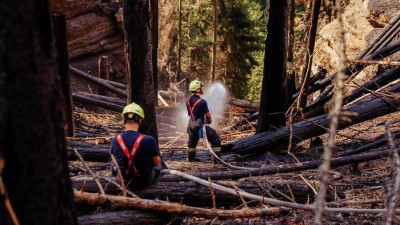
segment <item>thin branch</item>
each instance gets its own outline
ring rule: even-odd
[[[242,196],[239,191],[240,189],[233,184],[231,184],[231,185],[241,200],[246,209],[247,209],[249,208],[246,202]]]
[[[105,195],[105,192],[98,179],[98,178],[89,167],[86,163],[82,157],[74,147],[74,151],[76,155],[83,164],[87,170],[92,176],[98,186],[101,193],[101,194]]]
[[[3,198],[4,204],[9,214],[14,225],[20,225],[18,218],[13,208],[7,192],[7,190],[2,178],[4,166],[5,166],[5,159],[2,152],[0,152],[0,196],[2,200]]]
[[[124,188],[116,182],[113,180],[109,178],[105,177],[99,177],[99,179],[102,179],[107,181],[111,183],[121,190],[122,192]],[[126,189],[126,193],[130,195],[135,198],[141,198],[132,192]]]
[[[111,158],[117,170],[117,173],[121,184],[123,195],[124,196],[126,197],[126,188],[123,177],[122,176],[119,166],[116,160],[114,155],[112,154],[111,153]]]
[[[400,66],[400,62],[396,61],[387,62],[385,61],[381,61],[365,60],[350,60],[346,62],[350,63],[363,64],[373,65],[377,65],[394,66],[398,66],[396,67]]]
[[[390,225],[394,223],[395,210],[398,204],[400,192],[400,159],[399,154],[394,143],[393,136],[393,135],[390,131],[388,122],[386,122],[385,125],[385,129],[386,137],[388,141],[390,150],[392,155],[393,155],[393,171],[394,169],[393,178],[393,186],[388,188],[387,200],[386,204],[387,210],[384,214],[385,221],[385,225]]]
[[[216,200],[213,187],[212,187],[211,183],[211,179],[209,178],[208,177],[209,184],[211,185],[209,185],[211,193],[213,205],[213,209],[216,209]]]
[[[328,185],[329,177],[329,173],[331,165],[332,151],[336,148],[335,141],[335,136],[336,136],[342,109],[344,94],[343,96],[344,81],[346,77],[345,73],[346,71],[345,63],[347,59],[345,52],[345,42],[343,25],[342,20],[342,15],[341,0],[335,0],[336,9],[336,13],[338,21],[338,30],[339,48],[338,53],[339,57],[338,64],[338,69],[339,71],[336,78],[336,90],[334,94],[333,101],[333,105],[330,111],[329,110],[330,124],[329,133],[327,146],[324,148],[323,159],[323,163],[320,168],[320,177],[321,181],[320,183],[316,201],[316,206],[315,213],[314,224],[319,225],[323,224],[322,220],[325,207],[325,201]]]

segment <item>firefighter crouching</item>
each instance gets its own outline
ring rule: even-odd
[[[145,135],[138,132],[140,126],[142,121],[145,117],[142,107],[135,103],[131,103],[124,108],[122,114],[124,121],[125,131],[112,140],[110,148],[110,153],[114,155],[124,180],[126,184],[128,184],[130,188],[137,189],[143,189],[154,183],[158,178],[163,167],[163,163],[160,154],[157,143],[153,137],[149,135]],[[113,164],[112,169],[113,174],[117,176],[116,166]]]

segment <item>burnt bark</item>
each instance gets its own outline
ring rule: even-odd
[[[74,74],[78,75],[84,79],[110,91],[111,92],[116,94],[120,97],[125,98],[127,97],[127,93],[123,90],[110,84],[110,83],[105,81],[105,80],[95,77],[80,70],[74,67],[70,66],[70,71]]]
[[[108,57],[106,56],[100,56],[98,62],[98,68],[99,78],[101,79],[108,80],[109,78],[109,66]],[[98,91],[99,95],[106,95],[106,91],[104,89],[100,88]]]
[[[129,210],[109,212],[80,216],[78,219],[80,225],[106,225],[115,224],[122,225],[143,224],[163,224],[165,221],[165,215],[161,213],[155,213],[145,212],[137,210],[129,209]]]
[[[157,81],[154,77],[154,72],[153,61],[154,49],[153,31],[155,17],[151,7],[155,4],[145,0],[138,0],[136,1],[125,1],[124,10],[125,47],[127,68],[128,68],[128,103],[134,102],[140,105],[143,109],[145,113],[145,117],[139,129],[139,132],[151,135],[158,141],[155,107],[157,102],[157,97],[155,87]]]
[[[72,103],[70,75],[69,67],[68,52],[66,36],[66,19],[64,13],[53,14],[54,30],[56,43],[57,57],[57,61],[59,73],[62,92],[64,97],[63,105],[63,109],[65,117],[66,125],[67,125],[66,132],[66,136],[74,137],[74,123]]]
[[[267,28],[268,34],[266,38],[266,42],[264,64],[264,73],[262,85],[262,90],[260,102],[259,120],[258,121],[256,134],[258,134],[266,131],[272,127],[279,127],[285,125],[285,111],[287,103],[287,98],[285,89],[287,50],[287,36],[288,24],[289,0],[271,0],[270,3],[269,16]]]
[[[5,166],[3,176],[4,183],[16,214],[21,224],[57,224],[64,225],[77,224],[76,215],[74,207],[72,188],[69,176],[65,150],[66,146],[64,128],[64,119],[62,106],[63,98],[58,75],[60,71],[57,66],[54,34],[51,28],[51,20],[48,1],[21,0],[23,1],[12,1],[0,4],[0,138],[0,152],[4,153]],[[13,223],[1,216],[0,223],[8,225]]]
[[[156,199],[165,200],[167,199],[172,202],[179,202],[191,206],[203,206],[212,207],[212,198],[209,186],[204,186],[191,181],[179,182],[163,182],[159,181],[143,190],[131,190],[141,198],[148,199]],[[288,193],[290,188],[297,203],[304,203],[310,200],[311,202],[314,198],[314,194],[309,186],[301,182],[281,180],[258,180],[257,182],[250,180],[244,180],[246,181],[235,182],[231,181],[224,186],[232,188],[231,184],[237,187],[241,190],[258,195],[269,195],[265,192],[267,191],[277,199],[284,200],[288,200],[286,197],[279,193]],[[218,207],[231,207],[242,203],[239,197],[220,191],[215,190],[215,194],[216,202]],[[72,178],[74,188],[81,190],[84,181],[84,192],[97,193],[99,192],[97,184],[90,178],[86,178],[86,180],[79,178]],[[101,181],[103,188],[107,185],[106,194],[120,194],[122,191],[106,181]],[[332,194],[330,199],[332,199]]]

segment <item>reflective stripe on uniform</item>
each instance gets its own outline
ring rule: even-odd
[[[188,147],[188,151],[191,152],[192,151],[196,151],[196,148],[194,148]]]
[[[212,150],[215,152],[221,152],[221,147],[212,147]]]

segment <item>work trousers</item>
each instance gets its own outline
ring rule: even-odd
[[[199,129],[201,125],[202,127],[202,123],[200,119],[196,120],[197,119],[189,119],[187,129],[188,137],[188,141],[187,145],[189,149],[195,149],[198,143],[199,139]],[[207,135],[207,138],[213,148],[217,148],[221,147],[221,141],[219,136],[217,132],[212,128],[208,126],[206,126],[206,134],[202,135]]]

